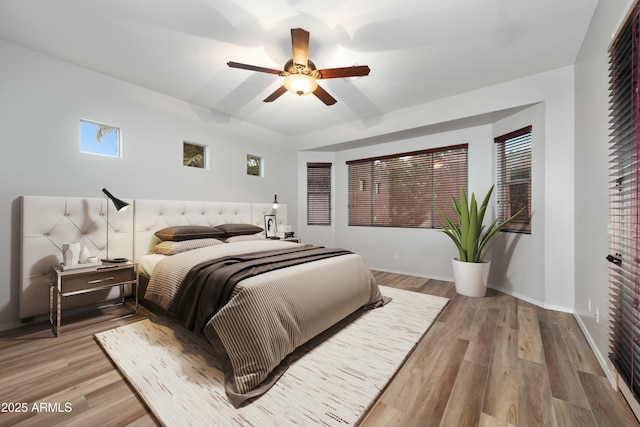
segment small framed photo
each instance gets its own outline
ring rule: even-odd
[[[276,237],[277,226],[276,215],[264,215],[265,226],[264,231],[265,229],[265,236],[268,238],[272,238]]]

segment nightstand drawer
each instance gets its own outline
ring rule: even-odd
[[[93,271],[81,274],[75,274],[61,277],[61,293],[65,294],[95,288],[105,287],[124,282],[135,281],[135,275],[133,267],[124,269],[108,269]]]

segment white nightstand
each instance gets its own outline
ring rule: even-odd
[[[63,270],[60,266],[52,267],[50,273],[50,322],[55,336],[60,335],[62,298],[69,296],[98,291],[117,286],[120,286],[120,300],[124,305],[124,286],[131,284],[133,298],[135,302],[135,308],[130,311],[137,312],[138,305],[137,290],[137,278],[135,264],[130,262],[107,264],[84,268]]]

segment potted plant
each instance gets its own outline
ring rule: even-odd
[[[452,260],[456,292],[462,295],[476,297],[483,297],[486,293],[490,262],[484,258],[485,253],[498,235],[496,233],[524,211],[524,207],[512,216],[501,222],[498,217],[487,227],[482,224],[489,200],[495,187],[492,185],[479,207],[476,201],[475,194],[472,193],[470,203],[467,202],[467,196],[463,188],[459,200],[451,196],[453,209],[457,217],[457,224],[439,209],[440,214],[447,224],[441,231],[450,237],[455,244],[459,252],[459,257]]]

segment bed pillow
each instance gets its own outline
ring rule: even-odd
[[[200,226],[187,225],[183,226],[174,226],[161,229],[154,233],[161,241],[177,241],[198,239],[223,237],[224,232],[214,227],[206,226]]]
[[[239,223],[235,224],[223,224],[217,225],[214,227],[223,232],[226,238],[234,236],[255,234],[263,231],[263,228],[250,224],[244,224]]]
[[[191,250],[225,243],[223,241],[213,238],[202,238],[204,239],[199,239],[176,241],[163,241],[155,246],[152,251],[154,253],[166,255],[173,255]]]
[[[238,235],[229,237],[225,239],[225,242],[229,243],[241,241],[256,240],[262,240],[266,239],[266,238],[263,232],[260,232],[256,234]]]

